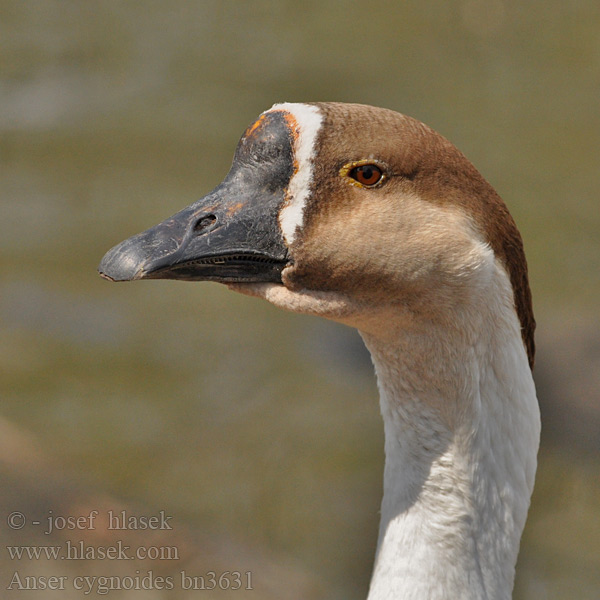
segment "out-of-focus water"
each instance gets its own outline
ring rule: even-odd
[[[548,351],[563,338],[553,336],[552,324],[575,318],[597,329],[597,297],[600,290],[600,171],[597,166],[600,149],[600,5],[593,0],[515,3],[501,0],[375,2],[138,2],[0,1],[0,353],[2,416],[33,435],[71,472],[122,499],[172,511],[192,528],[236,539],[291,562],[318,578],[327,598],[364,598],[375,545],[382,474],[382,436],[374,379],[357,337],[334,325],[284,313],[211,284],[162,282],[110,285],[96,276],[96,266],[107,248],[184,207],[218,183],[227,171],[239,134],[261,111],[278,101],[331,100],[362,102],[396,109],[422,119],[455,142],[505,198],[521,229],[528,253],[534,298]],[[599,459],[592,439],[581,453],[568,453],[559,438],[547,441],[541,454],[538,485],[521,553],[516,599],[595,598],[600,580]],[[579,406],[576,393],[563,404]]]

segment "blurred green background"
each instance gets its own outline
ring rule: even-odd
[[[325,100],[368,103],[404,112],[424,121],[453,141],[502,195],[520,227],[527,251],[538,326],[537,382],[544,424],[537,485],[519,559],[515,599],[596,599],[600,585],[600,325],[598,315],[600,284],[600,4],[595,0],[492,0],[372,2],[101,1],[0,0],[0,346],[2,439],[0,449],[2,510],[68,511],[62,489],[76,489],[89,497],[138,506],[144,515],[167,510],[180,530],[214,545],[196,569],[253,567],[259,592],[239,592],[231,597],[360,599],[366,596],[376,539],[383,464],[383,440],[375,381],[367,355],[354,331],[323,321],[286,313],[213,284],[162,282],[110,285],[95,274],[100,258],[113,244],[164,219],[210,190],[227,173],[237,140],[247,125],[275,102]],[[0,573],[11,575],[14,566],[1,547]],[[29,575],[48,566],[25,563]],[[3,537],[17,534],[6,530],[4,513],[0,525]]]

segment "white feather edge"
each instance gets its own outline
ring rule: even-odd
[[[310,191],[313,174],[313,160],[315,153],[315,143],[322,124],[323,116],[318,107],[302,103],[283,103],[274,105],[268,112],[277,111],[283,111],[292,115],[297,123],[299,130],[294,149],[295,159],[298,168],[289,182],[287,200],[279,215],[279,221],[282,232],[288,245],[293,243],[297,229],[302,227],[304,218],[304,210]]]

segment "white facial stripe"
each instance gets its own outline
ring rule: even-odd
[[[309,193],[312,180],[312,162],[315,152],[315,142],[322,123],[322,114],[316,106],[299,103],[284,103],[274,105],[269,111],[284,111],[290,114],[298,125],[294,143],[295,172],[289,183],[287,201],[280,213],[279,218],[281,230],[288,245],[294,241],[297,228],[303,226],[304,209]]]

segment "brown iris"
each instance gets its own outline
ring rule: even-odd
[[[353,168],[349,171],[348,175],[362,185],[367,186],[373,186],[380,182],[383,176],[382,170],[376,164],[364,164]]]

